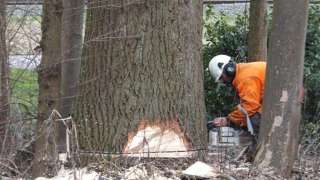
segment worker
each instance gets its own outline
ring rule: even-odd
[[[237,127],[248,131],[247,118],[248,115],[250,125],[254,131],[250,133],[254,136],[254,143],[256,143],[257,138],[259,131],[263,98],[264,94],[264,90],[266,67],[266,63],[264,62],[236,63],[230,56],[224,55],[218,55],[213,57],[209,63],[209,69],[210,73],[216,82],[225,84],[230,85],[235,89],[240,100],[240,104],[230,113],[225,117],[217,117],[208,123],[212,125],[218,127],[226,126]]]

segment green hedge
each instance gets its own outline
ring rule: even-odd
[[[212,57],[218,54],[226,54],[231,56],[236,57],[236,61],[243,60],[247,55],[247,44],[246,40],[248,28],[247,24],[248,18],[243,15],[236,15],[235,17],[231,17],[227,15],[222,13],[218,13],[214,12],[212,7],[208,7],[206,10],[206,16],[204,16],[204,30],[205,28],[204,37],[205,41],[203,47],[203,55],[204,69],[205,99],[208,121],[214,117],[219,116],[223,116],[227,115],[234,106],[238,103],[233,88],[221,85],[215,83],[210,74],[208,70],[208,64]]]

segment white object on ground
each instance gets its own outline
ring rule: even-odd
[[[126,169],[125,175],[125,179],[131,180],[142,179],[146,179],[148,176],[148,174],[144,166],[133,166],[135,167],[130,167],[127,171]]]
[[[179,179],[178,177],[174,178],[169,178],[162,176],[160,171],[157,169],[152,169],[152,173],[150,174],[148,174],[146,169],[144,165],[138,165],[131,167],[125,171],[124,179],[129,180],[138,180],[142,179],[155,180],[175,180]]]
[[[82,180],[99,180],[100,175],[96,172],[92,171],[88,171],[87,168],[80,169],[76,169],[76,171],[72,170],[66,170],[63,168],[62,167],[59,171],[57,176],[50,178],[39,177],[34,180],[75,180],[73,179]]]
[[[190,167],[183,171],[182,172],[183,175],[192,176],[194,176],[202,178],[213,178],[218,176],[220,174],[215,173],[215,172],[214,168],[207,164],[200,161],[197,161],[197,162],[190,166]]]

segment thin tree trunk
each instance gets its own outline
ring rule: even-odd
[[[66,117],[70,115],[73,102],[75,98],[76,92],[76,83],[77,83],[80,71],[80,60],[82,49],[83,20],[84,10],[84,0],[63,0],[63,4],[62,27],[61,37],[62,65],[62,74],[61,81],[62,85],[61,112],[63,117]],[[59,137],[58,139],[59,151],[65,151],[66,149],[65,145],[66,141],[66,129],[62,121],[59,125]]]
[[[251,0],[250,3],[249,27],[248,40],[248,60],[249,62],[256,61],[266,61],[267,57],[267,36],[268,32],[267,27],[267,0]]]
[[[62,0],[44,0],[43,5],[42,28],[42,37],[41,41],[42,57],[40,65],[38,69],[39,96],[38,103],[37,135],[37,139],[35,147],[35,158],[32,172],[33,178],[42,175],[54,174],[56,169],[54,167],[56,162],[55,137],[52,137],[56,127],[54,122],[47,121],[53,109],[59,110],[60,100],[61,70],[60,64],[61,58],[61,36],[60,38],[61,30],[62,6]],[[52,123],[52,126],[47,126],[51,123]],[[48,142],[49,138],[51,142]]]
[[[6,126],[8,122],[9,118],[9,112],[10,108],[9,103],[9,93],[10,95],[9,86],[9,67],[7,51],[6,40],[6,34],[5,36],[6,30],[6,1],[4,0],[0,0],[0,144],[0,150],[2,149],[4,141],[2,140],[5,140]]]
[[[80,133],[80,145],[82,150],[123,151],[130,135],[135,133],[141,124],[164,126],[169,125],[170,129],[177,124],[176,129],[180,129],[189,139],[189,143],[195,148],[206,147],[206,131],[204,117],[203,72],[201,58],[201,37],[202,1],[187,0],[183,1],[173,0],[127,1],[123,0],[103,1],[96,0],[91,3],[101,8],[88,7],[87,21],[84,52],[82,59],[80,81],[75,114]]]
[[[280,0],[276,0],[274,4],[273,22],[272,26],[270,48],[268,61],[265,98],[264,97],[262,120],[260,135],[261,143],[258,153],[255,159],[255,164],[262,168],[271,166],[284,177],[289,178],[297,152],[299,140],[299,129],[301,114],[301,103],[303,91],[302,87],[305,41],[307,19],[308,1],[294,0],[290,1]]]

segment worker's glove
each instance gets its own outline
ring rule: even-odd
[[[213,120],[208,122],[207,125],[208,130],[210,130],[218,127],[227,126],[228,122],[226,117],[218,117]]]
[[[212,130],[218,127],[214,125],[213,121],[208,121],[207,123],[207,127],[208,131]]]
[[[228,122],[226,117],[218,117],[213,120],[213,124],[218,127],[220,127],[227,126]]]

